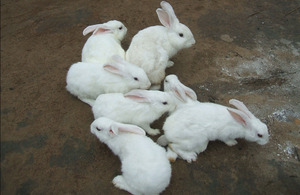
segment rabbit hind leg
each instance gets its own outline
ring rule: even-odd
[[[122,190],[124,190],[132,194],[138,194],[137,192],[128,185],[126,181],[122,175],[119,175],[115,177],[112,182],[113,182],[114,186]]]

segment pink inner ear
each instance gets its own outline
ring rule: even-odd
[[[119,70],[115,67],[111,65],[107,64],[108,65],[104,65],[104,68],[112,71],[117,71]]]
[[[103,28],[99,28],[95,31],[94,31],[93,35],[94,33],[94,35],[106,33],[113,32],[109,29]]]
[[[180,99],[183,100],[182,96],[181,95],[177,89],[175,89],[175,92]]]
[[[186,95],[192,99],[193,100],[197,100],[197,96],[195,92],[191,89],[186,87],[185,91]]]
[[[231,115],[236,121],[240,123],[244,126],[246,126],[246,121],[238,114],[228,109],[227,109]]]
[[[145,102],[147,99],[146,98],[134,95],[124,95],[124,97],[129,98],[136,101],[141,102]]]
[[[119,127],[119,131],[130,133],[142,135],[145,135],[145,131],[137,127],[131,126],[122,126],[124,127]]]
[[[170,23],[169,16],[167,12],[161,9],[159,9],[158,8],[157,13],[159,17],[160,22],[166,27],[169,28],[171,24]]]

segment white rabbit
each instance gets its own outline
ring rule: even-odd
[[[154,88],[159,88],[161,82],[165,76],[165,69],[173,65],[174,63],[168,59],[172,57],[179,51],[182,49],[191,47],[195,42],[195,40],[192,33],[188,27],[181,23],[179,21],[176,16],[172,7],[168,2],[162,1],[161,4],[162,9],[158,8],[156,11],[158,15],[159,19],[163,26],[159,25],[146,28],[140,31],[134,36],[130,45],[126,53],[126,59],[130,62],[136,64],[144,69],[148,76]]]
[[[108,62],[113,55],[118,55],[125,59],[125,52],[121,45],[121,41],[122,41],[127,32],[127,29],[121,21],[113,20],[106,23],[93,25],[86,27],[83,32],[83,35],[87,35],[88,33],[93,32],[93,34],[89,37],[84,46],[82,52],[82,62],[87,62],[103,64]]]
[[[113,152],[116,155],[120,158],[122,165],[122,174],[115,177],[112,182],[116,187],[127,191],[136,195],[142,194],[147,195],[158,194],[165,190],[165,188],[169,185],[171,176],[171,165],[167,158],[165,149],[153,142],[149,137],[145,136],[145,131],[137,126],[133,125],[119,123],[107,118],[97,118],[91,125],[91,131],[99,140],[107,145]]]
[[[101,117],[106,117],[114,120],[119,122],[138,125],[144,129],[148,134],[153,135],[159,134],[159,130],[151,128],[150,124],[161,117],[165,112],[171,112],[175,109],[175,105],[172,97],[167,93],[159,91],[149,90],[132,90],[124,95],[120,93],[105,94],[99,95],[92,107],[92,109],[95,119]]]
[[[235,139],[240,138],[263,145],[267,143],[269,139],[268,129],[266,125],[253,115],[242,102],[232,99],[228,102],[238,108],[235,109],[212,103],[205,103],[195,102],[180,108],[167,118],[163,126],[163,129],[165,134],[158,139],[159,144],[160,143],[166,144],[165,140],[167,140],[168,146],[168,157],[171,161],[175,161],[178,155],[183,159],[189,162],[196,160],[197,154],[204,151],[207,147],[209,141],[218,140],[222,141],[230,147],[238,143]]]
[[[164,91],[170,93],[174,98],[177,106],[176,109],[178,109],[182,106],[189,103],[193,103],[193,102],[197,101],[197,96],[195,92],[190,88],[181,83],[176,75],[172,74],[167,76],[166,77],[164,80]]]
[[[124,60],[118,56],[112,56],[113,61],[112,62],[101,65],[93,63],[81,62],[76,63],[71,66],[67,74],[66,80],[67,84],[66,89],[72,94],[78,97],[82,101],[91,105],[100,94],[107,93],[125,93],[133,89],[145,89],[149,88],[151,84],[144,70],[139,67],[129,63]]]

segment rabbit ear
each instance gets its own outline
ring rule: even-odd
[[[123,69],[122,65],[118,64],[119,63],[115,63],[111,62],[113,63],[105,64],[103,67],[103,69],[111,73],[116,74],[120,76],[126,76],[127,74]]]
[[[168,2],[164,1],[163,0],[160,4],[162,8],[167,14],[169,18],[171,27],[173,25],[175,24],[173,23],[179,23],[179,20],[178,20],[174,11],[172,7]]]
[[[179,80],[178,82],[174,83],[173,84],[172,90],[175,94],[176,97],[182,101],[186,102],[187,101],[187,97],[191,98],[193,100],[197,100],[197,96],[195,92],[191,89],[182,84]]]
[[[166,27],[166,28],[170,28],[171,27],[171,23],[168,13],[163,10],[159,8],[156,10],[156,11],[159,19],[162,25]]]
[[[249,128],[249,124],[250,125],[248,116],[247,116],[242,112],[241,111],[229,108],[227,108],[228,111],[235,120],[245,127]]]
[[[147,96],[145,92],[142,90],[133,90],[129,92],[124,95],[125,98],[128,98],[137,102],[142,103],[150,103],[151,101]]]
[[[112,33],[114,31],[112,29],[105,27],[100,27],[96,29],[93,33],[93,35],[102,34],[108,33]]]
[[[113,132],[124,132],[137,134],[145,136],[146,134],[144,130],[139,127],[135,125],[126,124],[116,123],[114,124],[113,124],[111,129],[112,129]]]
[[[249,118],[252,118],[254,116],[243,103],[244,102],[241,102],[235,99],[231,99],[230,98],[229,103],[233,105],[239,110],[246,114]]]
[[[193,100],[197,100],[197,95],[196,94],[191,88],[187,87],[181,83],[180,82],[180,87],[182,87],[185,93],[185,95],[186,95],[192,99]]]
[[[185,93],[183,89],[179,87],[173,87],[172,90],[177,98],[182,101],[184,102],[187,101],[187,98]]]
[[[97,24],[95,25],[91,25],[87,27],[83,30],[83,34],[84,36],[90,33],[91,32],[93,32],[93,35],[97,34],[106,33],[111,33],[112,31],[111,29],[106,26],[102,24]]]
[[[117,55],[113,55],[111,58],[114,62],[122,64],[126,63],[125,62],[125,61],[121,56]]]
[[[91,32],[93,32],[97,27],[98,26],[100,25],[92,25],[87,27],[83,30],[83,34],[84,36],[90,33]]]

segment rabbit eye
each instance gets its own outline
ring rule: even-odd
[[[264,136],[261,134],[257,134],[258,137],[262,138]]]
[[[101,128],[97,127],[95,128],[99,131],[103,130]]]
[[[136,77],[134,77],[134,80],[138,81],[140,80]]]
[[[181,37],[184,37],[183,33],[179,33],[180,38]]]
[[[122,30],[123,29],[122,25],[120,28],[119,26],[119,30]]]
[[[167,102],[162,102],[162,104],[167,105],[169,103]]]
[[[166,83],[168,83],[168,80],[165,80]]]

